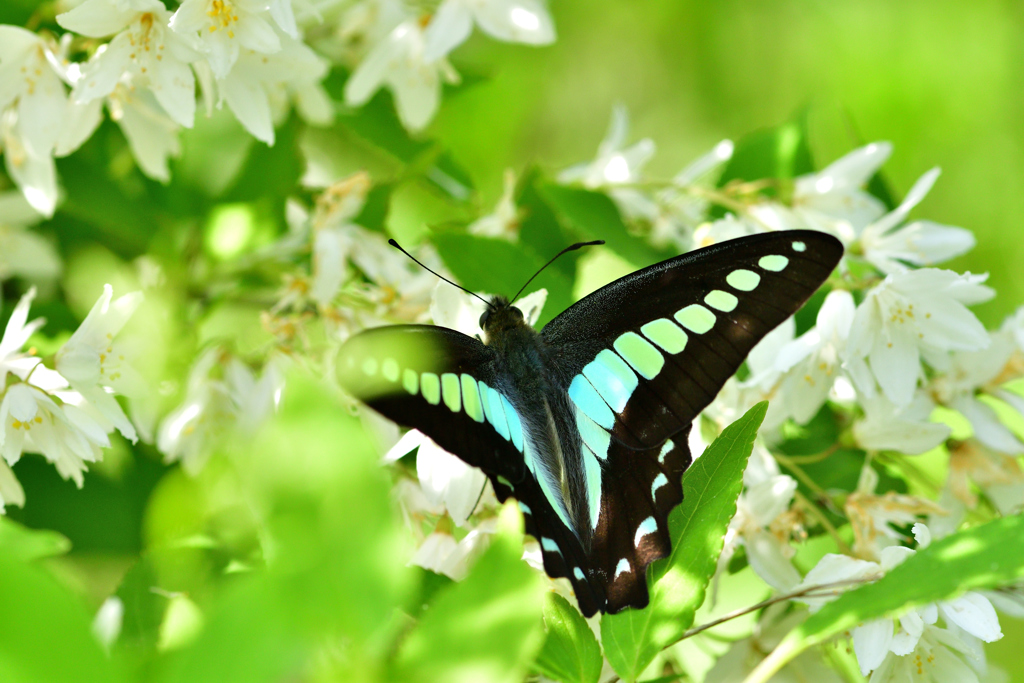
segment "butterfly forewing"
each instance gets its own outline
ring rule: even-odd
[[[839,241],[821,232],[791,231],[747,237],[685,254],[629,275],[591,294],[550,322],[541,333],[558,360],[555,371],[578,408],[629,448],[654,448],[686,426],[706,407],[760,339],[797,310],[827,278],[843,253]]]
[[[343,347],[338,371],[340,383],[357,398],[387,417],[401,424],[418,429],[469,464],[512,481],[520,481],[525,475],[522,447],[522,433],[518,418],[501,388],[502,382],[494,370],[494,351],[475,339],[451,329],[422,325],[401,325],[371,329],[354,336]]]

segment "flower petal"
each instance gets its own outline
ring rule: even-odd
[[[853,629],[852,638],[852,643],[862,674],[866,675],[879,666],[889,651],[894,632],[893,621],[889,619],[882,619],[866,623],[862,626]]]
[[[939,602],[938,606],[944,617],[968,633],[986,642],[992,642],[1003,637],[1000,627],[997,614],[988,599],[976,592],[968,592],[956,600]]]
[[[429,63],[437,60],[445,56],[468,38],[472,30],[472,14],[466,3],[462,0],[446,0],[439,7],[424,32],[424,39],[423,60]]]

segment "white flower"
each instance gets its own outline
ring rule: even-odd
[[[767,584],[780,591],[790,590],[800,582],[800,575],[790,562],[794,552],[788,541],[793,524],[785,518],[798,485],[792,477],[781,474],[773,458],[763,447],[755,447],[743,476],[744,490],[737,502],[737,512],[730,524],[724,542],[724,548],[718,562],[719,571],[724,570],[739,544],[744,546],[748,561],[752,568]]]
[[[597,189],[630,182],[639,178],[639,171],[653,155],[655,151],[655,144],[651,139],[646,138],[623,150],[629,125],[627,109],[618,103],[613,109],[608,131],[599,146],[597,156],[592,162],[575,165],[561,172],[558,176],[559,182],[566,183],[578,182],[589,189]]]
[[[978,640],[992,642],[1002,637],[997,616],[990,602],[980,593],[968,592],[956,599],[934,603],[911,609],[896,618],[879,619],[855,627],[852,632],[853,647],[863,675],[876,670],[870,681],[910,680],[926,675],[928,680],[978,681],[977,677],[957,654],[976,660],[980,651]],[[840,555],[828,554],[808,574],[797,589],[851,580],[875,580],[917,552],[906,547],[890,547],[883,550],[879,563],[862,561]],[[928,547],[932,535],[924,524],[916,523],[912,529],[920,548]],[[830,597],[800,598],[815,610],[847,588],[837,588]],[[946,629],[936,625],[940,615],[946,623]],[[914,668],[918,677],[912,675]]]
[[[111,117],[120,127],[141,170],[149,177],[167,183],[170,178],[167,158],[179,156],[181,151],[177,126],[158,105],[150,93],[133,90],[129,84],[120,84],[114,90],[106,102]]]
[[[83,483],[83,472],[87,469],[85,463],[100,460],[102,447],[109,447],[109,440],[103,427],[84,411],[76,406],[66,403],[60,406],[40,389],[23,383],[9,386],[0,405],[0,446],[4,458],[10,466],[17,462],[24,451],[39,452],[56,467],[63,478],[72,478],[80,489]]]
[[[262,15],[269,4],[263,0],[184,0],[169,21],[170,29],[189,37],[198,34],[214,75],[219,79],[226,77],[237,61],[242,48],[265,54],[271,54],[281,49],[280,37]]]
[[[975,437],[982,443],[996,451],[1016,455],[1024,453],[1024,445],[1010,429],[1002,423],[991,406],[978,399],[976,392],[982,390],[1001,399],[1015,408],[1019,413],[1024,407],[1024,400],[1014,393],[999,387],[1000,382],[1004,381],[1006,369],[1013,363],[1016,350],[1015,339],[1011,329],[1004,325],[1003,329],[990,334],[991,345],[985,351],[962,351],[950,354],[947,370],[931,382],[930,389],[936,400],[958,411],[971,422]]]
[[[104,285],[104,292],[80,326],[56,354],[56,369],[70,382],[71,386],[100,411],[127,438],[135,442],[137,437],[134,427],[108,389],[127,396],[140,396],[144,391],[144,384],[140,375],[126,362],[123,346],[115,338],[143,299],[141,291],[125,295],[112,302],[112,286]]]
[[[916,266],[928,266],[943,262],[968,251],[976,244],[972,232],[962,228],[942,225],[929,221],[918,221],[898,227],[905,219],[910,210],[924,198],[939,175],[939,169],[935,168],[924,174],[911,189],[902,203],[895,209],[863,229],[858,242],[853,249],[862,253],[865,259],[887,274],[905,271],[907,263]]]
[[[486,550],[497,527],[497,518],[492,518],[482,522],[457,543],[451,535],[443,532],[435,532],[429,535],[411,560],[410,564],[421,566],[437,573],[443,574],[455,580],[460,580],[466,577],[474,561]]]
[[[285,382],[285,371],[289,363],[288,357],[276,353],[265,363],[259,378],[251,368],[236,358],[232,358],[225,370],[225,383],[237,412],[237,425],[243,434],[252,434],[277,410],[281,403]]]
[[[333,106],[319,83],[328,71],[328,64],[301,41],[284,36],[280,41],[280,50],[269,56],[255,50],[247,49],[241,51],[230,73],[218,80],[219,93],[239,121],[253,136],[269,145],[274,145],[274,119],[281,120],[288,110],[287,105],[290,93],[296,97],[300,113],[313,123],[327,124],[333,116]]]
[[[90,37],[101,38],[117,33],[106,46],[101,47],[84,67],[73,91],[73,97],[81,104],[110,95],[127,72],[134,87],[149,89],[165,112],[177,123],[186,127],[192,127],[195,108],[195,79],[188,63],[201,58],[195,48],[195,41],[173,32],[167,26],[171,13],[157,0],[87,0],[83,4],[57,17],[58,23],[65,28]]]
[[[10,191],[0,193],[0,281],[15,277],[21,277],[31,280],[53,280],[61,271],[61,260],[52,244],[36,233],[26,229],[40,220],[41,216],[27,201],[21,193]]]
[[[426,29],[424,57],[429,62],[445,56],[469,37],[474,22],[486,33],[501,41],[539,45],[550,44],[556,39],[553,24],[545,6],[539,0],[443,0]]]
[[[92,623],[92,633],[107,652],[120,635],[123,621],[124,609],[124,603],[116,596],[111,596],[104,601],[97,612]]]
[[[437,279],[433,274],[422,268],[389,244],[381,234],[360,228],[356,232],[359,238],[352,241],[350,259],[376,286],[368,292],[369,298],[377,304],[377,314],[382,317],[389,317],[407,321],[419,321],[425,316]],[[444,269],[439,257],[429,244],[423,244],[417,252],[418,259],[436,272],[444,273]]]
[[[19,507],[23,507],[25,502],[25,496],[24,491],[13,472],[4,459],[0,458],[0,514],[4,514],[6,505],[15,505]]]
[[[1015,514],[1024,506],[1024,475],[1016,457],[992,451],[973,439],[958,444],[950,450],[949,473],[945,491],[952,495],[960,505],[952,505],[954,513],[975,508],[979,500],[969,482],[973,482],[1003,515]]]
[[[862,189],[865,184],[891,154],[892,146],[887,142],[874,142],[849,153],[818,172],[799,177],[795,181],[791,208],[774,202],[766,202],[752,206],[749,210],[761,223],[774,230],[808,228],[831,233],[848,245],[868,223],[882,215],[885,209],[881,201]]]
[[[322,308],[332,302],[348,274],[348,261],[353,241],[358,238],[358,227],[350,221],[360,213],[370,188],[370,177],[364,173],[358,173],[333,184],[325,190],[317,200],[317,206],[312,220],[313,236],[312,282],[310,288],[310,295]]]
[[[781,382],[779,400],[783,402],[787,413],[799,424],[805,424],[818,412],[828,396],[841,364],[841,360],[854,318],[855,304],[852,295],[844,290],[835,290],[828,294],[818,312],[816,326],[797,339],[785,345],[778,353],[775,362],[779,370],[787,374]]]
[[[32,32],[13,26],[0,26],[0,145],[3,149],[7,171],[33,207],[45,216],[52,216],[57,202],[56,176],[52,153],[65,122],[67,107],[65,87],[59,76],[59,61],[46,43]]]
[[[708,199],[699,192],[692,191],[712,178],[714,170],[733,156],[734,143],[726,138],[674,176],[670,186],[658,191],[654,197],[654,203],[657,208],[656,213],[650,217],[650,241],[657,247],[672,245],[682,252],[694,248],[693,232],[705,218],[709,204]],[[708,246],[708,244],[699,244],[696,246]]]
[[[471,234],[487,237],[505,239],[509,241],[515,241],[518,235],[519,221],[519,212],[515,204],[516,178],[514,171],[507,169],[504,175],[504,191],[493,212],[478,219],[468,226],[467,230]]]
[[[417,430],[409,430],[385,456],[385,461],[396,460],[412,450],[418,448],[416,460],[418,478],[426,499],[432,506],[443,505],[457,526],[463,526],[475,509],[483,491],[487,480],[483,472],[442,449],[428,437]]]
[[[182,404],[168,414],[160,424],[157,434],[157,447],[164,455],[167,462],[180,460],[185,470],[193,474],[200,470],[227,429],[235,424],[236,410],[229,389],[223,381],[215,379],[210,376],[214,367],[227,361],[220,349],[214,348],[206,351],[196,361],[189,375],[185,398]]]
[[[878,473],[866,462],[860,475],[857,489],[848,496],[844,506],[854,535],[853,549],[858,556],[873,560],[885,557],[895,549],[902,550],[899,546],[906,538],[895,528],[915,523],[919,516],[946,512],[932,501],[914,496],[889,491],[880,495],[874,493],[879,481]]]
[[[356,107],[365,104],[375,92],[386,85],[394,94],[399,117],[406,128],[417,131],[426,126],[436,112],[439,103],[442,79],[452,82],[458,81],[458,76],[445,59],[429,60],[424,56],[425,40],[423,31],[417,18],[411,18],[397,25],[385,38],[375,45],[355,70],[345,86],[345,100],[348,105]]]
[[[853,433],[859,446],[867,451],[894,450],[909,454],[922,454],[949,439],[950,428],[944,424],[928,421],[935,406],[925,394],[918,392],[914,400],[906,406],[897,407],[882,395],[861,398],[866,417],[854,424]]]
[[[856,312],[847,347],[847,368],[860,390],[868,395],[873,393],[875,379],[888,399],[899,406],[909,403],[922,373],[921,356],[933,364],[943,362],[945,350],[983,350],[989,343],[989,337],[982,325],[965,306],[985,301],[993,295],[992,290],[981,284],[987,277],[935,269],[921,269],[888,275],[882,283],[870,291]]]
[[[46,322],[42,317],[31,322],[27,322],[30,307],[36,292],[33,286],[18,302],[7,323],[3,336],[0,340],[0,389],[6,382],[7,373],[11,373],[23,380],[27,378],[30,372],[41,362],[39,358],[27,353],[22,352],[22,348],[31,336]]]

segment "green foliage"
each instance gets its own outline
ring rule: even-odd
[[[539,187],[541,193],[569,226],[573,228],[584,240],[604,240],[608,248],[637,267],[643,267],[670,258],[673,253],[655,249],[639,237],[631,234],[613,201],[605,193],[549,183]]]
[[[515,525],[521,526],[521,518],[515,504],[508,504],[502,512],[505,529],[496,536],[488,549],[478,560],[467,578],[441,591],[416,626],[403,641],[390,671],[390,680],[403,682],[464,681],[468,682],[479,680],[511,683],[521,680],[533,655],[541,644],[540,617],[543,593],[542,579],[521,560],[522,550],[521,531],[515,531]]]
[[[641,610],[630,609],[615,615],[606,615],[602,621],[602,640],[608,660],[625,681],[635,681],[661,650],[679,639],[692,624],[695,612],[703,602],[707,585],[714,573],[728,525],[736,511],[736,502],[742,487],[742,475],[751,452],[757,431],[767,411],[767,401],[754,406],[741,418],[724,430],[721,435],[687,471],[683,480],[684,502],[669,515],[672,551],[669,557],[655,564],[651,573],[649,606]]]
[[[578,610],[556,593],[549,593],[544,608],[544,622],[547,632],[543,648],[534,664],[536,670],[548,678],[563,683],[597,683],[603,666],[602,652],[595,636]]]
[[[752,133],[746,136],[737,143],[732,157],[726,164],[719,179],[719,186],[724,186],[733,181],[750,181],[768,178],[786,180],[814,171],[814,165],[810,150],[807,114],[805,110],[791,120],[774,127]]]
[[[7,557],[24,562],[31,561],[64,554],[70,549],[71,545],[67,538],[60,534],[52,531],[29,529],[6,518],[0,516],[0,546]]]
[[[758,668],[749,681],[755,683],[766,681],[784,665],[805,650],[849,629],[874,619],[893,616],[911,608],[954,597],[966,591],[994,587],[1024,580],[1024,515],[1019,514],[994,520],[944,538],[917,552],[877,581],[848,592],[825,606],[788,634],[779,646]]]
[[[104,653],[90,631],[90,616],[78,597],[40,566],[27,560],[34,553],[53,551],[52,539],[29,538],[28,533],[17,536],[6,529],[2,534],[14,543],[15,552],[0,552],[0,583],[3,587],[3,598],[0,602],[0,680],[11,683],[42,683],[48,681],[74,681],[104,683],[116,683],[123,679],[115,665]]]

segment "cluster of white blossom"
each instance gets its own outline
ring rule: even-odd
[[[129,353],[117,336],[143,299],[139,292],[124,295],[113,301],[112,286],[108,286],[80,326],[50,359],[41,359],[33,347],[25,348],[32,337],[46,322],[41,318],[29,321],[30,307],[35,296],[34,287],[20,299],[9,319],[0,344],[0,374],[3,378],[0,414],[0,512],[7,504],[24,505],[24,492],[11,468],[19,461],[23,453],[39,453],[55,466],[62,477],[82,486],[87,463],[102,460],[102,449],[110,446],[109,434],[115,429],[134,443],[138,438],[134,426],[114,396],[139,397],[145,394],[144,381],[132,366]]]
[[[56,16],[57,25],[69,32],[60,36],[0,24],[0,145],[8,174],[39,214],[52,216],[60,195],[54,159],[76,151],[100,125],[103,107],[123,131],[140,170],[151,178],[169,181],[168,159],[180,154],[179,129],[194,126],[198,83],[207,115],[226,104],[242,126],[254,137],[272,146],[275,126],[285,119],[292,103],[305,122],[320,126],[331,124],[336,106],[322,84],[334,62],[352,72],[343,92],[346,105],[360,107],[382,86],[392,90],[402,123],[411,131],[422,130],[438,110],[442,82],[459,80],[446,56],[468,38],[475,24],[494,39],[536,45],[551,43],[556,35],[543,0],[445,0],[431,13],[403,0],[369,0],[313,3],[288,0],[184,0],[173,13],[159,0],[87,0]],[[86,61],[73,61],[79,54],[88,54]]]
[[[792,318],[766,337],[749,355],[745,379],[732,378],[704,415],[704,422],[722,428],[758,400],[771,399],[759,446],[752,457],[720,566],[721,571],[740,544],[752,569],[770,586],[782,592],[854,578],[878,578],[913,551],[898,528],[913,524],[920,547],[928,546],[932,533],[951,534],[979,503],[978,489],[999,515],[1024,510],[1024,475],[1017,460],[1024,444],[1008,423],[1024,414],[1024,398],[1013,382],[1024,376],[1024,309],[1007,319],[998,331],[988,332],[968,307],[994,296],[984,276],[933,267],[971,250],[975,242],[970,231],[925,220],[908,220],[908,213],[923,200],[939,176],[938,168],[926,172],[892,211],[864,187],[891,154],[891,145],[880,141],[857,149],[820,171],[794,179],[786,202],[740,187],[714,187],[706,178],[715,165],[730,159],[732,146],[726,142],[663,186],[643,181],[639,170],[655,151],[650,139],[626,147],[625,113],[616,109],[610,131],[593,162],[569,169],[561,178],[609,193],[625,217],[648,229],[651,242],[694,248],[745,235],[784,229],[814,229],[840,238],[847,250],[812,327],[798,337]],[[854,650],[864,675],[874,671],[871,682],[909,679],[912,672],[929,680],[979,681],[987,670],[981,644],[1002,637],[995,611],[985,595],[970,593],[954,601],[913,610],[896,620],[873,622],[853,631]],[[803,579],[793,564],[793,540],[804,536],[814,504],[799,497],[796,478],[780,472],[776,458],[794,471],[800,465],[771,449],[782,437],[784,424],[807,424],[827,404],[852,423],[848,441],[868,454],[856,491],[819,493],[835,502],[854,532],[852,548],[836,537],[844,555],[828,555]],[[876,456],[913,467],[903,456],[928,452],[942,447],[949,455],[949,477],[934,499],[890,491],[876,495],[878,476],[870,461]],[[971,437],[951,440],[951,427],[935,416],[937,407],[960,414],[970,425]],[[708,201],[724,207],[730,212],[718,221],[705,219]],[[928,519],[932,532],[918,521]]]

